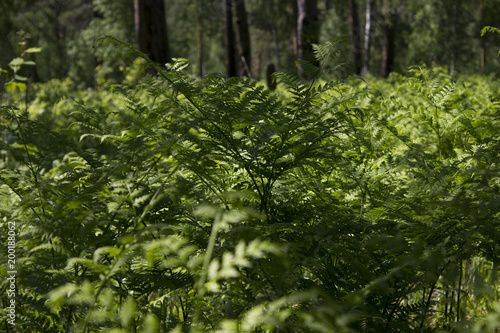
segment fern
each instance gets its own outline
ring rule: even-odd
[[[280,88],[273,93],[258,82],[212,74],[196,79],[185,74],[185,58],[162,67],[128,45],[108,36],[98,43],[118,43],[140,58],[157,75],[144,77],[136,87],[114,86],[107,91],[76,93],[58,110],[65,120],[53,125],[10,106],[2,106],[3,125],[10,139],[2,144],[5,158],[0,174],[2,229],[5,233],[7,220],[18,223],[19,301],[32,307],[18,306],[18,329],[49,332],[212,331],[425,331],[452,327],[458,321],[467,330],[466,315],[482,329],[483,312],[495,306],[493,285],[497,285],[499,197],[497,93],[492,89],[485,95],[437,69],[410,68],[410,76],[391,81],[363,81],[357,78],[329,79],[341,54],[339,41],[315,47],[319,68],[303,62],[299,65],[314,79],[307,84],[291,74],[276,73]],[[2,275],[8,270],[2,261]]]

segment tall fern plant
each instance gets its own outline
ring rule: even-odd
[[[109,329],[126,332],[136,330],[166,331],[182,326],[200,330],[244,324],[250,330],[263,325],[280,325],[279,316],[256,320],[251,311],[273,301],[282,311],[315,295],[312,291],[288,298],[300,290],[301,268],[286,262],[281,244],[296,242],[307,226],[316,220],[312,209],[298,219],[293,212],[307,207],[311,196],[308,189],[296,185],[305,169],[338,158],[334,141],[345,125],[339,110],[324,114],[327,106],[321,96],[335,84],[304,86],[297,78],[283,74],[276,75],[292,93],[291,99],[274,95],[254,81],[229,79],[214,74],[200,80],[190,78],[181,71],[187,63],[181,59],[165,68],[146,60],[159,76],[149,78],[134,90],[116,86],[117,99],[122,94],[122,111],[103,114],[78,102],[75,106],[73,130],[82,131],[79,142],[68,141],[64,136],[11,107],[2,107],[14,125],[6,129],[28,147],[21,151],[15,143],[4,145],[23,171],[2,170],[3,191],[10,199],[9,217],[20,225],[19,251],[19,326],[42,331],[99,331]],[[62,158],[50,151],[67,151]],[[117,41],[107,37],[102,42]],[[20,304],[31,304],[29,310]],[[319,48],[325,55],[330,51]]]
[[[472,328],[466,317],[480,319],[466,305],[475,300],[486,309],[490,306],[487,282],[498,283],[493,273],[498,257],[495,227],[498,223],[497,182],[497,119],[486,111],[483,120],[474,119],[482,107],[494,109],[494,100],[476,102],[450,77],[438,71],[416,68],[392,97],[363,87],[359,80],[328,80],[328,70],[303,61],[298,63],[312,80],[307,85],[291,74],[275,74],[280,89],[272,93],[259,83],[213,74],[197,79],[182,72],[188,64],[184,58],[162,67],[128,45],[109,37],[99,41],[127,47],[156,73],[133,87],[115,86],[110,89],[111,109],[93,108],[90,102],[77,101],[65,116],[73,121],[69,128],[57,129],[10,106],[1,109],[11,121],[3,125],[13,139],[2,146],[14,166],[1,169],[2,215],[18,224],[18,328],[43,332],[319,331],[326,332],[414,331]],[[337,43],[315,46],[319,62],[329,61],[339,53]],[[8,270],[2,261],[2,275]]]

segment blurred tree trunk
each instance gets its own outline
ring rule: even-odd
[[[272,33],[274,47],[274,51],[276,64],[276,68],[279,72],[280,68],[280,59],[279,46],[277,28],[273,26]]]
[[[394,61],[394,47],[395,41],[396,21],[396,17],[394,13],[392,8],[385,8],[386,13],[385,21],[383,27],[383,39],[382,62],[382,69],[381,71],[382,77],[387,78],[389,74],[393,71]],[[386,1],[385,6],[390,6]]]
[[[200,0],[198,0],[196,4],[196,9],[197,31],[197,41],[198,59],[199,75],[204,77],[205,73],[204,52],[203,32],[202,34],[202,31],[203,27],[202,20],[203,2]]]
[[[486,59],[486,51],[485,53],[486,46],[485,39],[484,37],[480,39],[480,67],[481,73],[484,73],[485,69]],[[484,8],[482,0],[479,5],[480,20],[479,18],[481,28],[485,26],[484,19]]]
[[[224,22],[224,31],[225,53],[225,59],[226,73],[227,77],[233,77],[237,76],[236,69],[235,55],[234,36],[233,26],[232,7],[232,0],[223,0]]]
[[[311,44],[318,42],[318,33],[319,29],[318,18],[317,0],[297,0],[297,15],[296,44],[295,48],[299,59],[305,60],[316,63]],[[298,73],[303,80],[305,77],[303,71],[299,66]]]
[[[451,50],[449,50],[451,54],[450,55],[451,59],[450,60],[450,72],[451,74],[455,74],[456,70],[456,65],[457,43],[457,14],[458,10],[457,5],[457,1],[455,0],[451,5],[452,9],[451,20]]]
[[[366,7],[365,19],[364,40],[363,64],[361,72],[361,76],[367,76],[369,69],[370,54],[371,40],[371,21],[373,5],[374,0],[367,0]]]
[[[302,36],[303,32],[303,23],[302,25],[300,15],[304,15],[305,9],[301,7],[300,12],[299,14],[299,6],[303,5],[305,7],[304,2],[303,2],[298,1],[293,3],[293,16],[295,19],[295,28],[293,36],[293,49],[295,58],[299,58],[299,53],[301,54],[302,51],[299,52],[299,48],[302,48],[302,42],[300,38],[298,37]]]
[[[251,45],[250,36],[247,18],[247,14],[244,0],[233,0],[233,5],[237,30],[238,40],[238,47],[240,62],[240,77],[246,76],[251,78]]]
[[[356,0],[349,0],[349,9],[350,13],[349,18],[351,34],[351,47],[353,58],[353,63],[355,71],[357,75],[361,74],[362,64],[362,56],[361,49],[362,51],[361,44],[359,18],[358,16]]]
[[[382,77],[387,78],[391,71],[393,71],[394,59],[394,50],[395,28],[393,24],[386,23],[383,28],[383,33],[384,37],[383,39],[382,62]]]
[[[276,68],[274,64],[271,63],[267,65],[266,70],[266,79],[267,85],[269,90],[273,91],[275,90],[277,85],[275,81],[273,81],[272,74],[276,72]]]
[[[164,64],[171,61],[170,50],[168,40],[166,20],[164,4],[164,0],[134,0],[135,18],[135,28],[137,41],[139,50],[144,53],[152,60],[157,63]]]

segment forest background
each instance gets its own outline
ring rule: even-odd
[[[143,43],[138,47],[153,60],[164,64],[172,58],[186,58],[191,61],[190,72],[202,75],[213,72],[226,73],[230,76],[245,75],[258,79],[265,77],[266,69],[289,72],[296,72],[296,59],[314,60],[311,45],[333,40],[339,36],[346,36],[350,45],[346,56],[353,64],[351,72],[385,77],[392,71],[405,72],[408,66],[425,64],[445,67],[450,73],[491,73],[499,70],[494,38],[491,34],[481,37],[482,27],[497,25],[500,11],[500,2],[495,0],[423,0],[387,0],[373,1],[347,0],[343,1],[321,0],[294,1],[286,0],[256,0],[236,1],[232,1],[196,0],[176,1],[136,1],[135,7],[142,3],[141,11],[134,10],[134,0],[66,0],[14,1],[10,0],[0,3],[0,51],[0,67],[5,68],[10,61],[20,54],[19,31],[23,31],[30,36],[29,45],[41,47],[44,52],[36,55],[37,65],[31,76],[34,81],[46,82],[50,79],[69,77],[83,87],[96,87],[97,78],[121,81],[124,76],[124,70],[133,60],[126,51],[107,46],[93,47],[95,40],[105,35],[110,35],[135,46],[138,34]],[[150,32],[140,27],[145,21],[151,28]],[[152,40],[148,51],[147,40]]]

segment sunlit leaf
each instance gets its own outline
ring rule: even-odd
[[[39,47],[32,47],[27,49],[23,52],[30,53],[37,53],[41,52],[42,49]]]
[[[6,91],[11,92],[13,92],[17,90],[22,92],[26,90],[26,84],[21,82],[14,81],[14,82],[11,81],[7,83],[6,82],[5,87]]]

